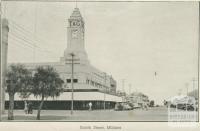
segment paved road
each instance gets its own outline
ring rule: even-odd
[[[148,111],[140,109],[138,109],[127,111],[123,111],[105,110],[83,111],[74,111],[74,114],[72,115],[71,116],[70,111],[60,110],[42,110],[41,115],[41,119],[44,120],[53,120],[76,121],[105,121],[103,120],[110,121],[167,121],[168,119],[168,115],[167,108],[165,107],[153,107],[155,108],[150,108]],[[33,114],[24,114],[23,110],[15,110],[14,112],[15,116],[15,120],[35,120],[37,112],[35,109]],[[6,120],[7,118],[7,114],[4,114],[3,120]]]

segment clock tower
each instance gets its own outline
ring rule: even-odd
[[[73,12],[68,20],[67,37],[67,48],[64,53],[64,59],[68,59],[69,58],[71,53],[73,53],[75,56],[75,58],[79,59],[80,64],[87,64],[89,63],[86,51],[85,52],[84,39],[84,21],[78,8],[75,8]]]

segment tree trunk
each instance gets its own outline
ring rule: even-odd
[[[8,116],[8,120],[14,120],[13,109],[14,111],[14,93],[9,93],[9,105]]]
[[[42,99],[40,105],[38,109],[37,118],[37,120],[40,120],[40,114],[44,101],[44,96],[42,96]]]

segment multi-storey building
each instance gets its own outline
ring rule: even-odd
[[[85,42],[84,44],[85,34],[85,23],[78,8],[75,8],[73,12],[68,20],[67,35],[67,47],[64,52],[64,55],[61,57],[59,62],[43,63],[24,63],[26,67],[34,72],[38,66],[51,66],[55,68],[60,75],[60,77],[64,80],[64,84],[65,92],[61,94],[61,96],[55,99],[49,99],[49,101],[58,101],[56,102],[50,102],[54,105],[63,109],[70,109],[70,104],[71,98],[72,84],[72,58],[74,62],[73,84],[74,94],[75,109],[85,109],[87,104],[90,102],[93,102],[93,105],[97,108],[103,108],[104,102],[105,100],[107,108],[114,108],[114,104],[121,101],[121,97],[115,95],[116,93],[116,86],[117,86],[116,82],[111,75],[106,74],[106,73],[99,70],[90,64],[85,48]],[[30,96],[29,100],[37,100],[32,96]],[[64,106],[61,107],[62,101]],[[19,100],[21,98],[16,98]]]

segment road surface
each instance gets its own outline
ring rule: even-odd
[[[105,110],[94,110],[90,111],[86,110],[82,111],[74,111],[72,116],[70,113],[70,110],[42,110],[41,113],[41,120],[53,120],[58,121],[56,120],[67,121],[168,121],[168,109],[165,107],[152,107],[154,108],[149,108],[149,110],[136,109],[127,111],[123,111]],[[34,120],[36,119],[37,111],[38,110],[34,110],[33,114],[25,114],[23,110],[15,110],[14,112],[15,120]],[[4,114],[3,116],[3,120],[6,121],[7,121],[7,114]]]

